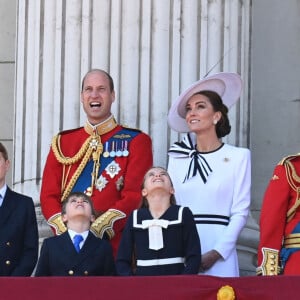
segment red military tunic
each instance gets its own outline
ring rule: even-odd
[[[153,164],[152,151],[152,145],[150,137],[138,130],[126,128],[119,125],[112,118],[97,127],[95,132],[89,125],[73,130],[65,131],[54,137],[50,151],[48,155],[43,174],[40,199],[42,211],[46,219],[56,234],[61,234],[66,229],[61,220],[61,202],[73,191],[81,191],[91,195],[95,209],[100,215],[92,225],[91,230],[101,238],[105,234],[110,238],[115,254],[119,243],[120,237],[128,216],[133,210],[139,207],[141,199],[141,186],[143,178],[146,172]]]
[[[294,274],[300,275],[300,233],[298,229],[295,229],[300,220],[300,199],[299,195],[300,189],[300,153],[283,159],[275,168],[270,182],[266,190],[261,211],[260,224],[260,239],[258,251],[258,262],[257,275],[275,275],[279,273],[280,259],[280,254],[290,252],[291,255],[286,256],[286,262],[280,267],[284,267],[283,274],[293,275]]]

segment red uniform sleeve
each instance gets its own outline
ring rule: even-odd
[[[279,252],[281,248],[286,224],[286,217],[289,205],[290,199],[290,187],[286,177],[286,171],[284,165],[277,165],[274,170],[273,175],[266,190],[264,195],[263,202],[260,219],[260,238],[258,250],[258,266],[262,265],[263,259],[263,248],[268,248],[276,250]]]
[[[51,216],[61,212],[61,199],[62,193],[61,189],[62,183],[63,165],[59,163],[53,153],[51,148],[46,161],[43,173],[41,191],[40,196],[40,200],[42,212],[47,221]]]

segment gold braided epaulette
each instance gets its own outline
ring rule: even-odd
[[[62,220],[61,213],[57,213],[49,218],[47,222],[55,231],[56,235],[59,235],[65,232],[67,229],[63,221]]]
[[[277,164],[280,165],[284,165],[287,161],[292,160],[292,159],[297,157],[300,156],[300,153],[296,153],[298,154],[289,155],[281,159],[281,161]]]
[[[97,236],[101,238],[103,238],[105,232],[108,236],[110,240],[114,237],[115,233],[113,228],[114,222],[120,219],[126,218],[126,214],[119,210],[115,209],[110,209],[104,213],[95,220],[91,226],[90,230]]]

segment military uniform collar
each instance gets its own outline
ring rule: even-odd
[[[114,129],[118,125],[116,121],[113,116],[112,114],[108,119],[96,125],[92,125],[87,119],[87,121],[84,127],[85,131],[89,134],[91,135],[95,132],[97,132],[98,135],[102,135]]]

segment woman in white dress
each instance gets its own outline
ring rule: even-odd
[[[237,239],[246,222],[249,211],[250,201],[251,171],[250,153],[249,149],[233,146],[222,142],[221,138],[229,134],[231,128],[227,113],[229,108],[239,99],[242,87],[242,82],[240,76],[234,73],[218,73],[197,82],[181,94],[171,107],[168,117],[168,123],[173,130],[182,133],[187,133],[180,142],[173,144],[168,152],[169,156],[168,170],[174,185],[176,198],[179,205],[188,206],[193,213],[201,243],[202,261],[199,273],[209,275],[229,277],[239,276],[239,269],[236,248]]]

